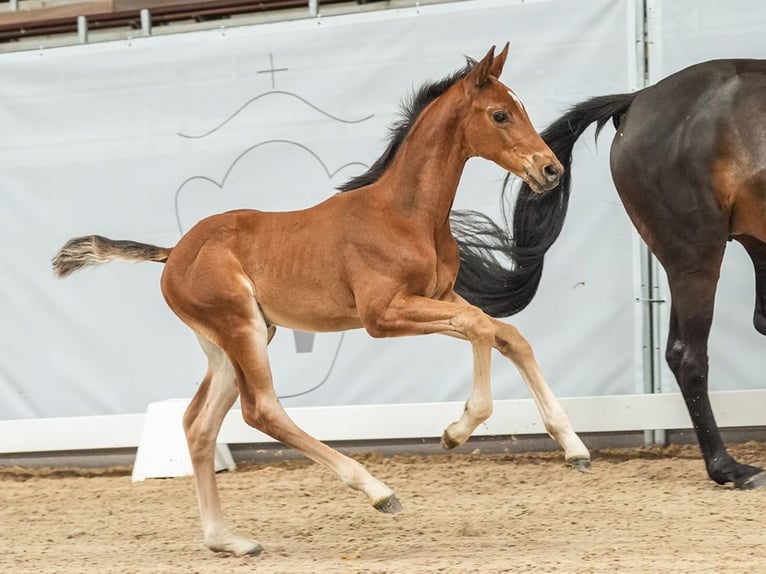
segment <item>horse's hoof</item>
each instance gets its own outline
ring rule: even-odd
[[[574,469],[581,472],[591,474],[591,460],[587,458],[574,458],[566,461],[569,466]]]
[[[449,435],[447,431],[445,430],[442,436],[441,441],[441,445],[445,450],[449,450],[461,445],[462,444]]]
[[[766,488],[766,472],[762,472],[748,477],[741,481],[735,481],[735,489],[748,490],[762,488]]]
[[[246,553],[246,556],[255,557],[259,556],[263,551],[263,547],[259,545],[258,545]]]
[[[396,514],[402,510],[402,506],[396,495],[392,494],[378,501],[373,504],[375,509],[381,512],[389,514]]]

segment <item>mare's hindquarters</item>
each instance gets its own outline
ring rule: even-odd
[[[713,307],[722,258],[730,232],[733,206],[723,198],[734,192],[733,188],[721,189],[720,165],[729,162],[728,138],[731,131],[727,126],[732,104],[732,82],[738,81],[731,63],[712,62],[685,70],[640,93],[620,123],[612,145],[611,166],[614,182],[627,212],[643,239],[666,270],[671,294],[670,322],[666,358],[682,392],[697,435],[710,477],[718,483],[732,482],[739,487],[751,486],[760,469],[738,463],[726,451],[712,411],[708,395],[708,338],[713,317]]]

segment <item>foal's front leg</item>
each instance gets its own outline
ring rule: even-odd
[[[568,416],[548,385],[537,363],[531,346],[516,328],[493,318],[492,320],[496,327],[495,348],[514,363],[528,387],[540,413],[545,427],[550,436],[560,444],[564,450],[567,463],[578,470],[588,472],[591,466],[589,452],[573,429]]]
[[[487,420],[492,413],[493,408],[490,373],[491,359],[491,346],[484,344],[472,344],[473,350],[473,384],[472,391],[460,419],[452,423],[445,429],[441,440],[442,446],[446,449],[452,449],[465,443],[480,424]]]
[[[382,312],[366,314],[363,318],[364,327],[375,337],[387,337],[437,333],[456,337],[470,341],[473,353],[473,384],[472,391],[461,417],[446,428],[442,437],[442,443],[445,448],[453,448],[465,443],[477,427],[491,415],[493,409],[491,391],[491,353],[496,330],[491,318],[478,308],[469,304],[453,293],[444,300],[435,300],[415,295],[399,294],[391,300]]]

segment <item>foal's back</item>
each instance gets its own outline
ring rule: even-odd
[[[330,208],[339,201],[331,198],[326,202],[305,210],[281,212],[265,212],[257,210],[236,210],[214,215],[201,220],[182,237],[168,259],[162,277],[162,290],[169,305],[180,314],[195,316],[197,311],[207,307],[236,302],[238,298],[255,299],[269,323],[307,330],[340,330],[360,327],[356,314],[353,295],[346,286],[346,245],[343,240],[354,227],[354,214],[347,214],[341,221],[335,216],[336,210]],[[222,293],[227,293],[231,301],[221,301]]]
[[[446,287],[439,285],[441,265],[432,235],[409,216],[398,217],[383,207],[385,191],[374,184],[365,188],[335,195],[308,209],[282,212],[266,212],[250,209],[236,210],[214,215],[201,220],[181,238],[168,259],[163,273],[162,288],[168,305],[185,316],[195,316],[207,307],[227,305],[240,297],[254,298],[269,323],[296,329],[315,331],[335,331],[361,327],[356,294],[367,285],[376,290],[403,285],[428,297],[437,297]],[[451,287],[457,268],[457,247],[450,234],[446,240],[453,243],[453,252],[441,245],[440,249],[450,252],[454,261],[442,282]],[[227,293],[232,301],[221,301],[221,293]]]

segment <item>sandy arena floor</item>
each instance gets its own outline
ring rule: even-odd
[[[504,573],[713,574],[766,572],[766,490],[739,492],[709,482],[696,447],[594,451],[594,473],[586,476],[563,466],[561,453],[513,455],[455,455],[383,458],[375,455],[357,457],[396,491],[405,509],[397,516],[378,514],[359,493],[346,489],[326,468],[300,461],[263,465],[243,465],[235,472],[218,474],[227,520],[236,532],[257,538],[267,549],[259,558],[218,556],[202,545],[193,484],[190,478],[156,479],[131,485],[128,468],[88,471],[0,469],[0,573],[155,573],[257,572],[261,574],[353,574]],[[730,448],[742,461],[766,465],[766,444],[748,443]]]

